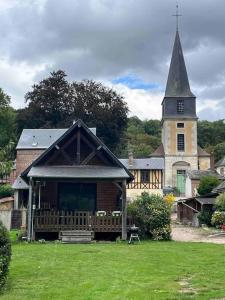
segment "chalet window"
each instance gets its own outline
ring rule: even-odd
[[[150,179],[150,175],[149,177],[150,173],[149,170],[141,170],[141,183],[148,183]]]
[[[184,128],[184,123],[177,123],[177,128]]]
[[[184,151],[185,149],[185,145],[184,134],[177,134],[177,150],[180,151]]]
[[[177,100],[177,113],[179,114],[183,114],[184,112],[184,101],[182,100]]]

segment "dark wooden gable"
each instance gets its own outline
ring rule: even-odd
[[[72,131],[56,144],[52,149],[46,156],[38,165],[60,166],[61,165],[99,165],[112,166],[114,165],[111,159],[104,150],[102,145],[101,145],[94,140],[82,126],[76,126]]]

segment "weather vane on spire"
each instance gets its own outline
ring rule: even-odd
[[[183,16],[180,14],[179,13],[179,7],[177,2],[176,7],[176,14],[172,15],[172,16],[176,17],[176,29],[178,32],[179,24],[179,17]]]

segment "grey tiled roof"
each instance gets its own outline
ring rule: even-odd
[[[157,158],[151,157],[153,158],[145,158],[133,159],[133,161],[132,165],[129,165],[129,160],[127,159],[120,159],[120,161],[126,168],[131,170],[143,169],[150,169],[154,170],[158,169],[159,170],[163,170],[164,168],[164,158],[159,157]]]
[[[225,181],[222,182],[216,187],[211,191],[214,193],[221,193],[225,192]]]
[[[216,167],[225,166],[225,157],[224,157],[218,161],[215,165]]]
[[[207,176],[214,176],[218,178],[219,179],[223,180],[225,178],[219,174],[215,171],[209,170],[190,170],[192,171],[188,171],[187,174],[190,179],[194,179],[198,180],[202,177]]]
[[[31,168],[28,174],[28,177],[41,178],[70,178],[77,179],[75,178],[82,179],[124,179],[129,178],[129,176],[125,170],[125,169],[117,167],[94,166],[36,166]]]
[[[17,149],[46,149],[48,148],[69,129],[24,129],[21,135],[17,145]],[[96,128],[90,128],[91,131],[95,134],[96,134]]]
[[[14,182],[12,186],[12,188],[17,190],[22,189],[27,189],[29,188],[26,182],[19,176],[18,176]]]

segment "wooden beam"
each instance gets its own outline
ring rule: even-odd
[[[80,128],[78,128],[77,137],[77,151],[76,155],[77,159],[77,164],[80,165]]]
[[[97,147],[93,145],[85,136],[81,135],[81,139],[94,151],[96,148]],[[104,162],[108,165],[109,164],[109,160],[99,152],[97,152],[96,155]]]
[[[81,164],[84,165],[86,165],[96,154],[97,156],[98,151],[100,151],[102,147],[103,146],[99,146],[98,148],[94,150],[83,160]]]
[[[114,181],[113,183],[122,193],[123,190],[120,184],[119,183]]]
[[[122,183],[122,240],[127,240],[127,211],[126,194],[126,180],[123,180]]]
[[[183,202],[181,202],[183,205],[193,210],[194,212],[199,213],[199,211],[190,206]]]

